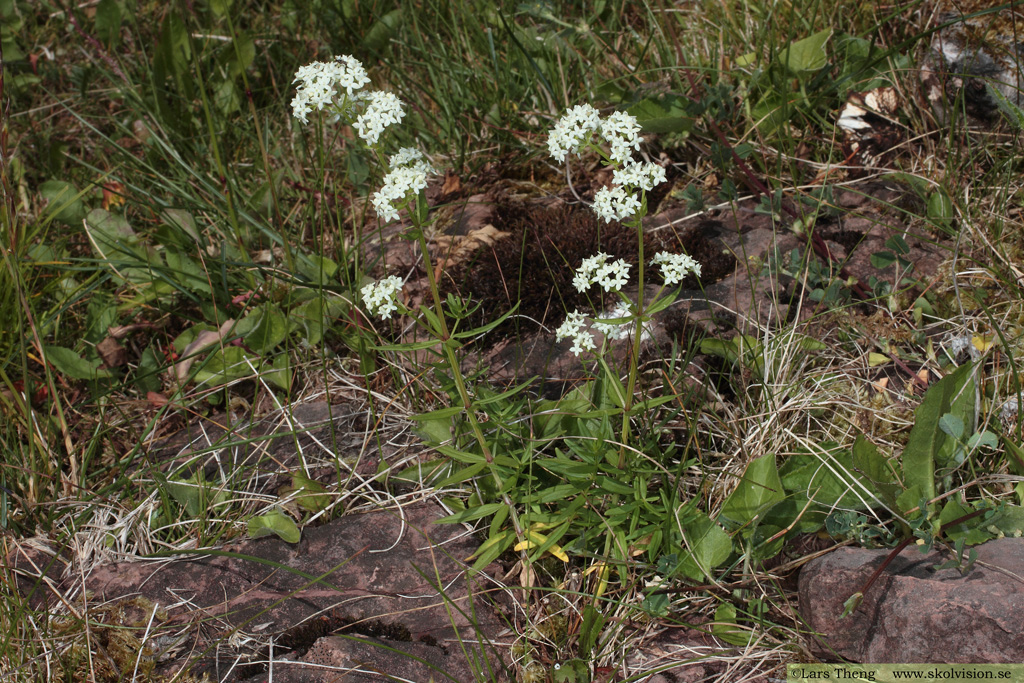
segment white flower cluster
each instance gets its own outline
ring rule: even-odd
[[[549,134],[548,144],[551,155],[559,162],[564,162],[568,152],[578,154],[583,145],[590,142],[593,132],[599,129],[601,125],[599,113],[594,107],[588,104],[583,104],[572,108],[559,120]]]
[[[608,340],[619,340],[627,338],[635,329],[633,324],[634,320],[633,313],[629,303],[622,301],[598,318],[593,321],[592,328],[602,334]],[[570,337],[573,341],[570,351],[578,357],[582,352],[595,350],[596,346],[594,335],[587,329],[586,316],[577,310],[570,314],[556,331],[556,342]],[[651,329],[645,326],[640,340],[645,341],[652,337]]]
[[[641,128],[635,117],[625,112],[617,111],[609,115],[601,124],[601,134],[609,144],[611,148],[609,156],[614,161],[624,164],[631,160],[632,150],[639,150],[640,146],[639,132]]]
[[[628,282],[630,265],[623,259],[609,262],[608,254],[599,253],[596,255],[585,259],[577,270],[573,282],[574,287],[581,293],[596,283],[601,285],[606,292],[620,289]]]
[[[606,338],[615,340],[627,337],[632,327],[628,324],[632,318],[632,313],[628,304],[621,300],[616,306],[601,316],[601,318],[613,322],[605,322],[595,321],[594,328],[601,332]]]
[[[701,265],[693,258],[685,254],[674,254],[667,252],[659,252],[651,262],[652,266],[659,265],[666,285],[679,284],[690,272],[700,277],[701,271]]]
[[[304,123],[308,123],[308,114],[315,110],[332,109],[336,119],[342,116],[351,121],[350,115],[362,108],[353,124],[359,135],[370,145],[376,144],[385,128],[402,120],[405,114],[401,100],[392,93],[383,91],[357,92],[370,81],[362,64],[353,56],[336,56],[334,62],[315,62],[298,68],[294,81],[300,83],[292,102],[293,115]],[[339,99],[342,89],[346,95]]]
[[[631,186],[645,191],[649,191],[667,180],[666,171],[662,166],[651,162],[639,163],[631,159],[623,163],[622,167],[613,171],[613,183],[622,186]]]
[[[602,189],[596,191],[592,208],[599,217],[605,219],[607,223],[613,220],[621,221],[632,216],[640,209],[641,203],[635,195],[628,193],[623,186]]]
[[[389,158],[389,165],[392,169],[385,177],[381,189],[373,195],[371,201],[380,219],[386,222],[399,219],[399,213],[395,203],[406,198],[411,193],[416,194],[427,186],[427,176],[436,172],[419,151],[413,148],[403,148]]]
[[[562,324],[556,331],[556,341],[561,341],[566,338],[573,338],[573,344],[570,349],[573,354],[578,356],[585,350],[593,351],[595,347],[594,337],[586,330],[585,316],[577,310],[567,316],[566,320]]]
[[[599,132],[601,137],[610,146],[609,157],[616,166],[613,175],[614,187],[600,189],[595,195],[593,207],[598,216],[607,222],[624,220],[633,216],[640,210],[641,200],[632,192],[636,190],[649,191],[666,180],[665,168],[653,163],[638,163],[632,157],[632,152],[639,149],[641,140],[639,134],[641,127],[635,117],[625,112],[614,112],[602,121],[595,107],[584,104],[572,108],[557,122],[550,132],[548,142],[549,150],[553,158],[563,163],[568,153],[579,153],[583,146],[590,143],[595,132]]]
[[[334,104],[338,88],[343,88],[349,98],[353,98],[357,90],[371,81],[361,63],[353,57],[346,55],[336,56],[334,62],[315,62],[298,68],[293,82],[300,82],[296,94],[292,101],[293,115],[308,124],[307,116],[315,109],[319,111],[328,105]]]
[[[389,276],[379,281],[368,284],[361,289],[361,293],[365,306],[371,315],[380,315],[381,318],[388,319],[397,308],[395,302],[402,286],[402,280],[396,276]]]
[[[403,105],[400,99],[393,93],[382,91],[371,91],[361,98],[367,103],[364,112],[356,119],[354,126],[360,136],[370,145],[376,144],[380,135],[387,126],[401,121],[405,114]]]

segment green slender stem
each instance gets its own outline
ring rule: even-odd
[[[455,351],[450,342],[450,335],[424,233],[413,211],[413,223],[416,230],[437,318],[440,326],[439,337],[445,358],[448,364],[469,423],[490,471],[497,491],[501,491],[503,483],[495,465],[493,456],[487,444],[485,436],[476,417]],[[502,501],[509,507],[509,514],[517,537],[522,541],[523,533],[515,508],[507,493],[501,493]]]
[[[625,468],[630,431],[630,412],[632,407],[638,372],[638,366],[641,338],[644,327],[644,283],[645,265],[643,231],[642,222],[643,212],[635,220],[638,239],[638,293],[637,298],[635,327],[631,352],[629,358],[629,369],[626,394],[624,402],[620,449],[618,466],[620,470]]]

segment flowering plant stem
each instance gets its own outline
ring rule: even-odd
[[[494,481],[496,491],[502,492],[502,500],[509,509],[509,515],[518,540],[523,540],[523,532],[514,506],[507,493],[503,492],[503,481],[494,463],[494,459],[475,413],[448,328],[442,303],[424,232],[419,222],[420,208],[419,204],[424,200],[418,196],[416,210],[410,212],[418,242],[421,251],[436,314],[438,329],[434,331],[441,345],[445,359],[448,365],[469,424]]]
[[[629,368],[626,393],[624,400],[622,421],[621,442],[619,452],[618,469],[625,470],[630,429],[630,414],[634,397],[637,376],[640,347],[644,326],[644,254],[642,216],[646,213],[641,209],[640,216],[634,220],[638,239],[638,289],[635,320],[635,329],[629,356]],[[646,207],[646,196],[641,201],[641,207]]]

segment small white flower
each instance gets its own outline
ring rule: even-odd
[[[377,143],[380,135],[387,126],[400,122],[405,114],[401,100],[394,93],[382,91],[372,91],[362,96],[366,104],[365,109],[353,124],[358,134],[365,140],[368,145],[373,145]]]
[[[368,284],[361,289],[361,294],[365,305],[370,315],[379,315],[384,319],[390,318],[392,312],[398,310],[395,302],[402,287],[402,280],[396,276],[389,276],[379,281]]]
[[[685,254],[674,254],[667,252],[659,252],[651,262],[651,266],[660,265],[663,277],[666,285],[679,284],[690,272],[699,277],[701,273],[701,265],[693,258]]]
[[[641,205],[639,200],[620,186],[612,188],[603,188],[596,192],[592,208],[599,217],[609,222],[613,220],[620,221],[632,216],[639,210]]]
[[[583,292],[595,283],[600,284],[606,292],[620,289],[628,282],[630,265],[624,260],[608,261],[609,256],[599,252],[597,255],[584,259],[577,271],[572,283],[579,292]]]
[[[613,183],[620,186],[628,186],[647,191],[666,181],[667,177],[664,168],[657,164],[649,162],[641,163],[629,160],[613,172]]]
[[[585,350],[592,351],[596,348],[593,336],[585,329],[585,319],[583,314],[577,310],[567,316],[566,320],[562,324],[556,331],[556,341],[559,342],[566,338],[573,338],[573,344],[569,350],[578,357]]]
[[[553,158],[563,163],[568,152],[579,153],[582,146],[590,141],[592,135],[601,125],[599,113],[594,107],[588,104],[582,104],[570,109],[556,124],[550,131],[548,141],[549,151]]]
[[[400,214],[394,203],[404,201],[410,193],[417,194],[427,186],[427,176],[436,172],[419,151],[412,148],[402,148],[388,160],[393,169],[385,177],[381,189],[372,196],[371,201],[378,216],[386,222],[397,220]]]
[[[337,91],[338,86],[344,89],[349,98],[354,97],[357,90],[370,81],[360,61],[348,55],[336,56],[334,62],[316,62],[300,67],[297,71],[293,82],[300,82],[292,101],[293,115],[306,123],[308,114],[315,110],[319,111],[328,106],[336,103]]]
[[[390,156],[388,162],[389,167],[393,168],[401,166],[410,166],[416,168],[422,167],[430,174],[435,173],[434,169],[424,158],[423,154],[416,148],[407,147],[399,149],[397,153]]]
[[[609,115],[601,124],[601,134],[611,147],[609,156],[612,160],[623,164],[631,160],[632,150],[640,150],[640,139],[638,134],[641,128],[634,116],[622,111],[617,111]]]
[[[607,340],[620,340],[626,338],[635,331],[635,319],[630,304],[621,301],[599,317],[610,322],[595,321],[593,327],[602,333]],[[646,342],[653,338],[653,329],[649,321],[643,325],[641,336],[641,342]]]
[[[350,55],[343,55],[339,56],[335,56],[335,66],[336,81],[338,85],[345,89],[348,96],[352,97],[356,91],[360,89],[370,81],[366,71],[360,61]]]
[[[614,340],[622,339],[628,336],[631,329],[632,316],[632,312],[629,305],[624,302],[620,301],[617,305],[600,317],[611,322],[605,322],[595,321],[593,327],[603,334],[606,338]]]

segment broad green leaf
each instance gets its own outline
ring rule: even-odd
[[[955,498],[947,500],[938,516],[938,521],[942,526],[942,531],[950,540],[957,541],[961,540],[970,545],[975,545],[991,539],[996,535],[985,528],[991,525],[983,515],[976,517],[954,526],[948,526],[951,522],[976,511],[972,508],[966,507]]]
[[[936,225],[942,227],[948,227],[952,222],[955,215],[953,204],[949,196],[943,190],[939,189],[930,194],[927,201],[927,216]]]
[[[275,535],[288,543],[295,544],[301,540],[301,532],[293,519],[277,508],[274,508],[260,516],[250,518],[247,523],[248,537],[252,539]]]
[[[184,233],[195,242],[199,242],[200,238],[196,227],[195,220],[191,213],[182,209],[176,209],[172,208],[161,211],[161,217],[166,225]]]
[[[318,296],[295,306],[288,314],[289,319],[299,324],[303,331],[303,335],[309,344],[316,345],[322,341],[325,334],[332,326],[333,322],[343,314],[349,307],[349,303],[340,298],[325,296],[323,297]]]
[[[243,31],[238,33],[232,42],[232,44],[228,49],[231,56],[228,61],[229,73],[231,77],[236,78],[242,74],[254,61],[256,54],[256,50],[254,42],[252,38],[248,33]]]
[[[192,293],[196,292],[208,295],[212,294],[207,273],[193,260],[184,252],[176,248],[170,247],[164,251],[165,261],[170,272],[169,277],[184,290]]]
[[[599,642],[608,618],[595,606],[593,602],[587,601],[583,611],[583,617],[580,628],[579,645],[579,653],[584,656],[590,656]]]
[[[86,228],[95,251],[101,259],[108,260],[117,265],[126,260],[131,261],[137,261],[141,266],[146,264],[141,247],[139,247],[140,240],[126,219],[121,216],[102,209],[94,209],[86,215]]]
[[[209,5],[211,11],[216,17],[223,18],[231,11],[233,0],[210,0]]]
[[[259,363],[259,358],[252,356],[239,346],[227,346],[214,352],[196,373],[194,380],[197,384],[204,384],[212,387],[226,384],[233,380],[247,378],[254,376]]]
[[[97,34],[102,41],[108,45],[112,45],[116,44],[120,33],[122,14],[120,4],[115,0],[100,0],[96,7],[95,22],[95,29]]]
[[[74,351],[64,347],[44,345],[43,349],[46,361],[53,365],[59,373],[71,378],[81,380],[92,380],[103,377],[109,377],[110,373],[106,370],[100,368],[101,361],[97,359],[92,361],[85,360]]]
[[[731,603],[722,603],[716,610],[712,627],[712,634],[724,641],[733,645],[746,646],[749,642],[753,634],[750,630],[738,627],[736,622],[737,610]]]
[[[416,424],[413,432],[429,445],[438,445],[447,443],[452,440],[453,418],[464,411],[460,405],[447,408],[412,417]]]
[[[263,354],[271,351],[287,338],[289,327],[287,320],[277,307],[271,304],[264,304],[250,311],[236,326],[235,333],[244,338],[246,345],[255,352]]]
[[[786,498],[773,453],[760,457],[749,463],[745,472],[735,490],[731,493],[723,504],[721,516],[740,525],[744,525],[752,521],[771,507]]]
[[[689,112],[687,108],[688,100],[680,96],[671,94],[666,94],[655,97],[647,97],[632,105],[625,111],[635,117],[642,128],[643,132],[661,134],[675,132],[686,132],[692,129],[695,119]]]
[[[779,54],[778,59],[779,63],[795,74],[800,75],[819,70],[827,65],[827,57],[825,46],[832,34],[832,29],[826,29],[793,43]]]
[[[284,486],[278,494],[282,497],[287,497],[293,493],[297,493],[295,500],[299,507],[309,512],[314,513],[320,512],[329,506],[331,501],[331,496],[327,494],[324,486],[317,481],[310,479],[300,472],[292,474],[292,482],[290,486]]]
[[[732,550],[732,540],[722,527],[701,512],[696,510],[696,518],[688,521],[684,529],[684,554],[679,568],[688,578],[698,581],[713,578],[712,572],[730,557]]]
[[[202,470],[200,469],[187,479],[176,478],[167,480],[165,486],[168,493],[184,508],[187,515],[194,519],[204,517],[212,506],[226,501],[229,495],[226,491],[214,488],[206,480]]]
[[[49,180],[41,184],[38,189],[40,196],[47,200],[47,215],[52,215],[54,219],[71,226],[78,227],[86,215],[86,207],[77,189],[70,183],[60,180]]]
[[[333,281],[338,272],[339,268],[338,264],[329,258],[311,254],[309,255],[299,255],[296,259],[296,267],[301,274],[312,282],[321,285],[326,285]]]
[[[870,259],[871,265],[875,268],[881,270],[886,268],[896,262],[897,257],[893,252],[884,250],[871,254]]]
[[[894,472],[888,460],[871,441],[862,434],[858,434],[851,450],[853,467],[873,484],[873,488],[881,494],[881,499],[890,509],[897,510],[896,499],[900,492],[900,487],[895,481]]]
[[[374,53],[383,50],[401,25],[403,13],[401,9],[395,9],[385,14],[373,24],[363,37],[362,46],[367,52]]]
[[[260,368],[260,375],[261,379],[279,390],[286,392],[290,390],[292,378],[292,372],[290,364],[290,356],[286,353],[279,353],[273,359],[269,366],[265,364]]]
[[[874,486],[868,478],[858,473],[851,452],[832,444],[813,451],[799,451],[788,456],[780,471],[780,476],[786,490],[798,495],[804,504],[809,497],[816,504],[825,508],[864,509],[861,499],[869,502],[876,495]]]

